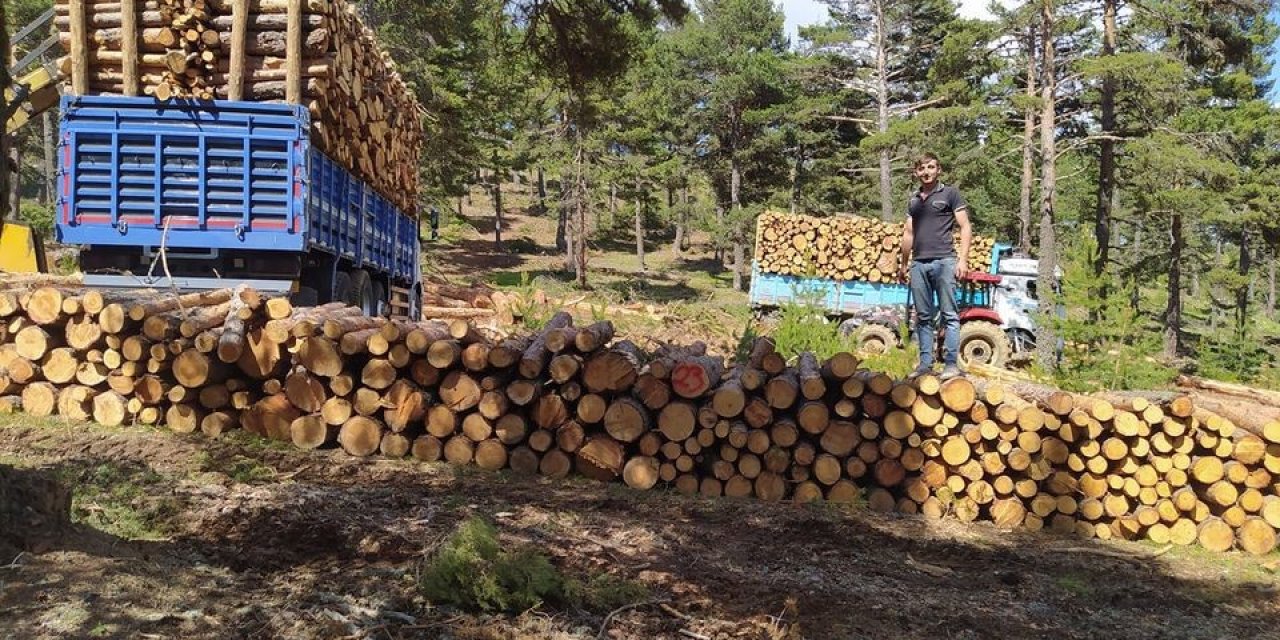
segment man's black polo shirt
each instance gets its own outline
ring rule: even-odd
[[[913,252],[913,260],[926,260],[950,257],[956,257],[954,241],[955,212],[968,207],[957,188],[938,182],[930,193],[923,197],[919,191],[914,194],[908,205],[908,214],[912,220],[914,237]]]

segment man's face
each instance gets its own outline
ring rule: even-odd
[[[915,174],[918,180],[924,184],[931,184],[935,182],[940,173],[940,168],[936,160],[928,159],[915,167]]]

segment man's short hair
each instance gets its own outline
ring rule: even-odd
[[[937,163],[940,168],[942,165],[938,157],[933,152],[923,152],[914,160],[914,168],[919,168],[927,162],[931,160],[936,163]]]

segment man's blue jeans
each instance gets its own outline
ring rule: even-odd
[[[956,300],[956,279],[955,272],[957,259],[953,257],[921,261],[913,261],[910,270],[910,285],[911,295],[916,314],[916,333],[920,350],[920,365],[933,366],[935,356],[935,341],[939,314],[945,329],[943,361],[945,365],[956,365],[959,346],[959,330],[960,326]]]

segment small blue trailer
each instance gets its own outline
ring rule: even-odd
[[[86,286],[209,289],[244,283],[263,291],[289,293],[302,305],[339,301],[362,307],[367,313],[418,317],[421,301],[419,222],[310,144],[310,117],[306,107],[274,103],[227,101],[174,101],[112,96],[67,96],[62,99],[55,232],[59,242],[81,245],[80,262]]]
[[[1034,349],[1037,262],[1031,259],[1010,257],[1013,250],[1008,244],[996,244],[992,250],[989,273],[972,273],[958,286],[957,295],[961,324],[960,358],[966,363],[974,362],[1002,366],[1012,358],[1026,354]],[[749,300],[753,309],[764,312],[789,304],[810,304],[822,309],[824,313],[840,322],[841,331],[847,335],[856,335],[862,350],[873,352],[891,348],[898,343],[898,331],[909,319],[910,294],[908,284],[861,281],[841,281],[828,278],[785,275],[763,272],[753,261]]]

